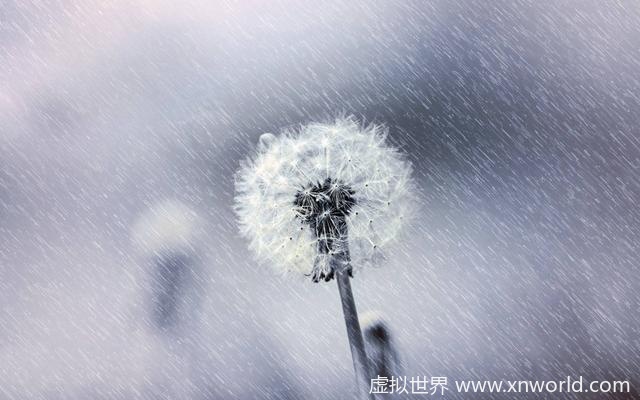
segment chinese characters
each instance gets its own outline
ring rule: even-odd
[[[371,379],[370,394],[409,394],[440,395],[444,395],[445,391],[449,390],[447,386],[448,382],[447,377],[431,377],[421,376],[409,377],[405,376],[389,377],[379,376],[376,378]]]

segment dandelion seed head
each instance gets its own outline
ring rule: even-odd
[[[257,259],[273,266],[280,271],[295,271],[310,275],[314,281],[331,280],[336,265],[352,263],[356,268],[372,265],[378,259],[392,251],[409,219],[415,200],[410,163],[393,147],[387,143],[387,129],[380,125],[361,126],[354,118],[344,118],[328,124],[310,124],[295,130],[285,131],[278,135],[266,134],[261,136],[256,154],[243,163],[237,175],[235,207],[242,235],[246,236]]]

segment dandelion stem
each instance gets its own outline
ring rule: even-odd
[[[336,278],[341,299],[342,307],[352,356],[360,398],[364,400],[370,400],[374,399],[373,394],[369,394],[369,382],[370,377],[368,365],[368,360],[365,352],[364,343],[350,281],[349,275],[346,269],[340,268],[336,268]]]

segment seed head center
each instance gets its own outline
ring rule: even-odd
[[[328,253],[334,250],[333,243],[339,239],[346,239],[346,218],[355,204],[354,193],[351,187],[339,181],[328,178],[323,182],[311,183],[299,190],[296,194],[294,202],[298,217],[304,223],[308,224],[317,238],[325,242],[319,249],[321,252]]]

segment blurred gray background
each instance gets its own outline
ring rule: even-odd
[[[639,270],[640,242],[640,7],[636,1],[569,0],[274,2],[72,1],[0,1],[0,399],[89,399],[181,398],[208,399],[345,399],[353,392],[353,372],[335,284],[314,284],[303,277],[280,277],[251,261],[233,216],[233,174],[260,134],[345,113],[390,126],[391,142],[408,152],[424,200],[405,257],[357,275],[353,283],[359,309],[384,312],[395,335],[405,375],[446,376],[450,379],[561,379],[582,374],[589,379],[626,379],[637,389],[640,366]],[[194,304],[188,323],[176,331],[160,329],[149,320],[149,278],[153,263],[132,244],[132,228],[147,209],[165,200],[181,203],[198,214],[199,240],[190,280],[177,291]],[[482,398],[455,394],[450,390],[446,398]]]

